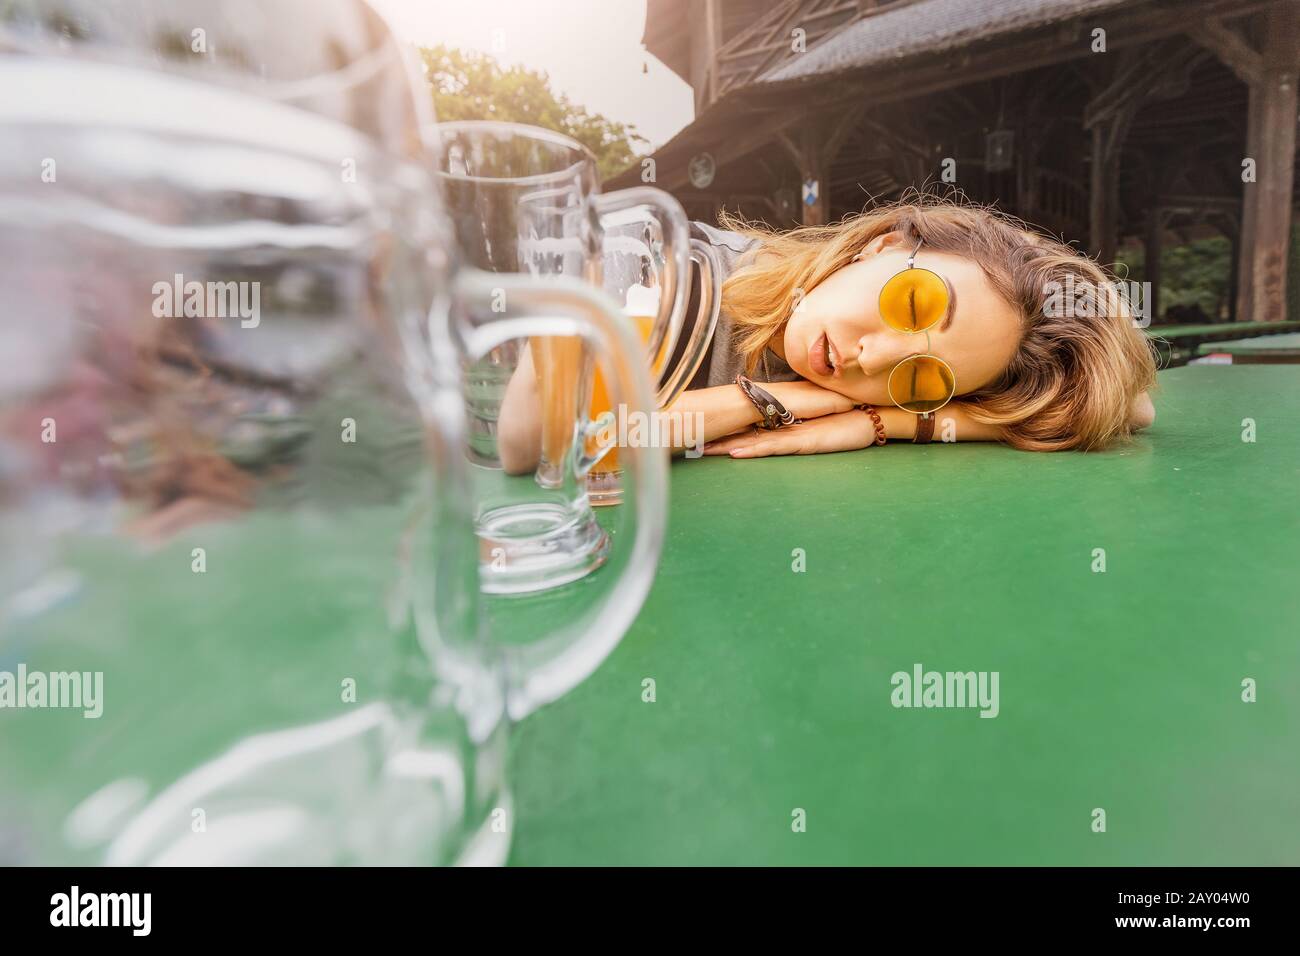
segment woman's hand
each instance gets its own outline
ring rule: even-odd
[[[854,410],[835,413],[823,413],[818,417],[775,430],[765,430],[757,427],[705,444],[703,451],[704,455],[729,455],[734,458],[753,458],[784,455],[804,455],[854,450],[867,447],[874,443],[876,437],[874,423],[864,411]],[[782,402],[786,402],[785,395],[776,395]],[[810,386],[818,391],[827,391],[816,386]],[[777,383],[785,386],[801,383]],[[775,393],[772,386],[764,386]]]
[[[1142,392],[1133,400],[1130,410],[1129,426],[1134,430],[1139,430],[1150,427],[1154,423],[1156,415],[1153,403],[1148,392]]]

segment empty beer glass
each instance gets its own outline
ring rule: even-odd
[[[467,121],[438,124],[436,166],[459,250],[467,262],[494,274],[579,278],[611,294],[614,306],[626,308],[629,292],[639,292],[640,325],[624,322],[628,329],[638,330],[648,370],[656,355],[672,353],[683,325],[689,277],[688,224],[679,204],[660,189],[638,188],[601,195],[594,156],[576,141],[551,131],[517,124]],[[595,519],[584,487],[587,474],[610,446],[609,440],[591,445],[610,420],[589,418],[594,351],[577,338],[549,336],[516,337],[496,308],[463,316],[478,332],[480,347],[468,356],[472,432],[493,431],[496,461],[473,454],[476,516],[485,591],[514,595],[552,588],[579,579],[607,561],[610,537]],[[639,448],[626,453],[627,462],[666,455],[661,449]],[[505,383],[500,355],[508,347],[519,361]],[[605,269],[606,263],[622,265],[633,245],[637,269]],[[646,414],[654,410],[629,402],[624,389],[622,405]]]

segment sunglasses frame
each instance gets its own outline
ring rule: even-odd
[[[890,371],[887,383],[891,400],[897,407],[912,414],[924,417],[933,414],[951,402],[956,395],[956,375],[946,361],[930,352],[929,330],[946,320],[951,314],[955,297],[949,280],[938,273],[922,267],[921,271],[929,272],[941,280],[948,292],[948,304],[944,315],[922,329],[908,330],[900,329],[886,321],[885,324],[894,331],[907,335],[926,334],[926,353],[910,356],[897,363]],[[941,404],[926,412],[918,412],[901,405],[894,396],[891,383],[895,373],[907,363],[923,358],[927,358],[939,363],[947,372],[952,381],[952,391]],[[884,310],[882,302],[885,290],[894,279],[915,268],[915,258],[923,244],[923,238],[918,238],[916,245],[908,257],[906,268],[895,274],[882,286],[877,305],[883,319]]]

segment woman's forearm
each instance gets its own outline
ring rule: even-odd
[[[524,474],[536,468],[540,455],[542,423],[536,378],[530,350],[526,350],[507,388],[498,423],[498,449],[504,471],[511,474]],[[759,412],[736,386],[719,386],[683,392],[667,411],[684,417],[702,415],[703,436],[698,428],[666,428],[660,433],[674,441],[672,452],[686,451],[687,444],[694,447],[741,430],[761,420]]]
[[[666,411],[684,416],[702,416],[703,434],[701,442],[712,441],[739,431],[761,421],[761,414],[735,385],[725,385],[684,391]],[[698,440],[699,429],[673,429]],[[684,444],[675,443],[674,451],[684,451]]]
[[[497,450],[504,471],[508,474],[525,474],[536,469],[540,459],[542,430],[541,405],[530,345],[523,349],[517,366],[509,381],[498,413],[497,430]]]

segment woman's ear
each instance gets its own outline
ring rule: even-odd
[[[875,255],[886,249],[906,244],[907,238],[899,229],[874,236],[854,258],[854,261],[859,261],[869,256]]]

